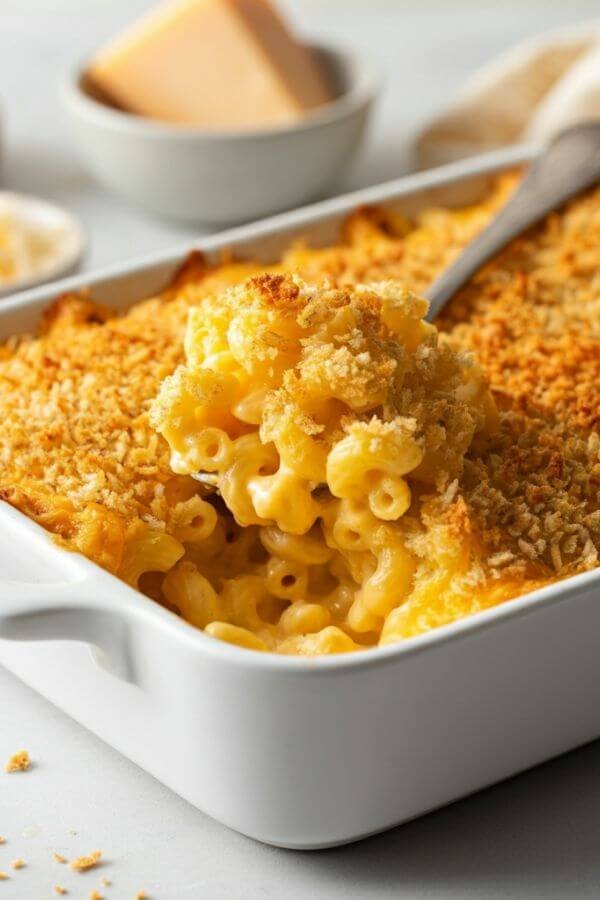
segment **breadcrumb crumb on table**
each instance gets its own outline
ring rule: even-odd
[[[54,862],[62,864],[66,864],[68,862],[67,858],[62,855],[58,853],[53,853],[53,854],[52,858]]]
[[[147,893],[143,890],[140,890],[136,895],[136,896],[135,900],[149,900]]]
[[[112,883],[110,879],[106,877],[101,877],[101,882],[102,886],[107,887],[111,886]]]
[[[23,772],[28,770],[31,765],[31,760],[28,751],[24,750],[21,750],[11,756],[5,767],[5,771],[8,773]]]
[[[55,894],[60,895],[66,895],[68,892],[66,888],[64,886],[60,885],[55,885],[53,889]]]
[[[26,865],[25,861],[21,858],[15,858],[11,863],[11,868],[15,869],[16,870],[24,868]]]
[[[70,868],[75,871],[86,871],[97,866],[102,856],[101,851],[93,851],[92,853],[75,858],[70,864]]]
[[[0,871],[0,880],[7,880],[9,877],[7,873],[3,871]]]
[[[6,839],[2,836],[0,836],[0,845],[4,844],[6,841]]]
[[[89,896],[89,900],[104,900],[104,896],[98,891],[94,889],[92,891]]]

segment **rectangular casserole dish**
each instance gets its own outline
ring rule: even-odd
[[[600,692],[596,636],[600,628],[600,570],[582,574],[403,643],[354,655],[307,659],[261,654],[215,641],[80,556],[60,550],[43,530],[6,504],[0,504],[0,662],[66,712],[203,811],[240,832],[273,845],[306,849],[342,844],[396,825],[600,736]],[[194,245],[210,255],[227,246],[237,255],[272,260],[299,233],[315,244],[330,242],[346,214],[361,203],[386,203],[410,214],[431,203],[451,206],[475,201],[490,174],[530,158],[532,150],[520,149],[490,155],[369,189],[202,240]],[[60,291],[89,287],[93,299],[122,307],[165,286],[191,246],[154,258],[15,296],[0,306],[0,338],[34,327],[40,310]]]

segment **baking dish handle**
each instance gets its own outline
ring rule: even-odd
[[[129,623],[120,609],[107,607],[105,593],[96,599],[93,581],[85,580],[76,582],[46,584],[3,581],[0,585],[0,638],[19,641],[58,640],[71,640],[84,642],[92,645],[96,661],[109,672],[126,681],[133,681],[132,672]]]

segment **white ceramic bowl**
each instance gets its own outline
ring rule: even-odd
[[[33,233],[39,240],[44,239],[48,242],[47,249],[37,262],[32,261],[31,266],[21,275],[10,280],[0,280],[0,298],[76,272],[80,264],[86,249],[86,237],[80,222],[64,208],[37,197],[0,190],[0,214],[7,212],[24,229]]]
[[[331,184],[351,158],[363,135],[380,82],[372,70],[349,52],[320,47],[314,47],[335,84],[337,99],[307,115],[295,126],[256,131],[220,132],[158,122],[114,109],[94,98],[85,87],[85,67],[79,67],[63,82],[63,100],[87,164],[99,181],[117,194],[155,214],[187,222],[231,223],[257,218],[304,203],[317,197]]]

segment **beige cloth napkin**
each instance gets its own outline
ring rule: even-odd
[[[547,34],[519,45],[482,68],[468,80],[453,103],[440,115],[428,124],[418,137],[416,148],[418,162],[422,168],[438,165],[513,143],[544,141],[560,130],[585,119],[600,119],[600,21],[568,30]]]

